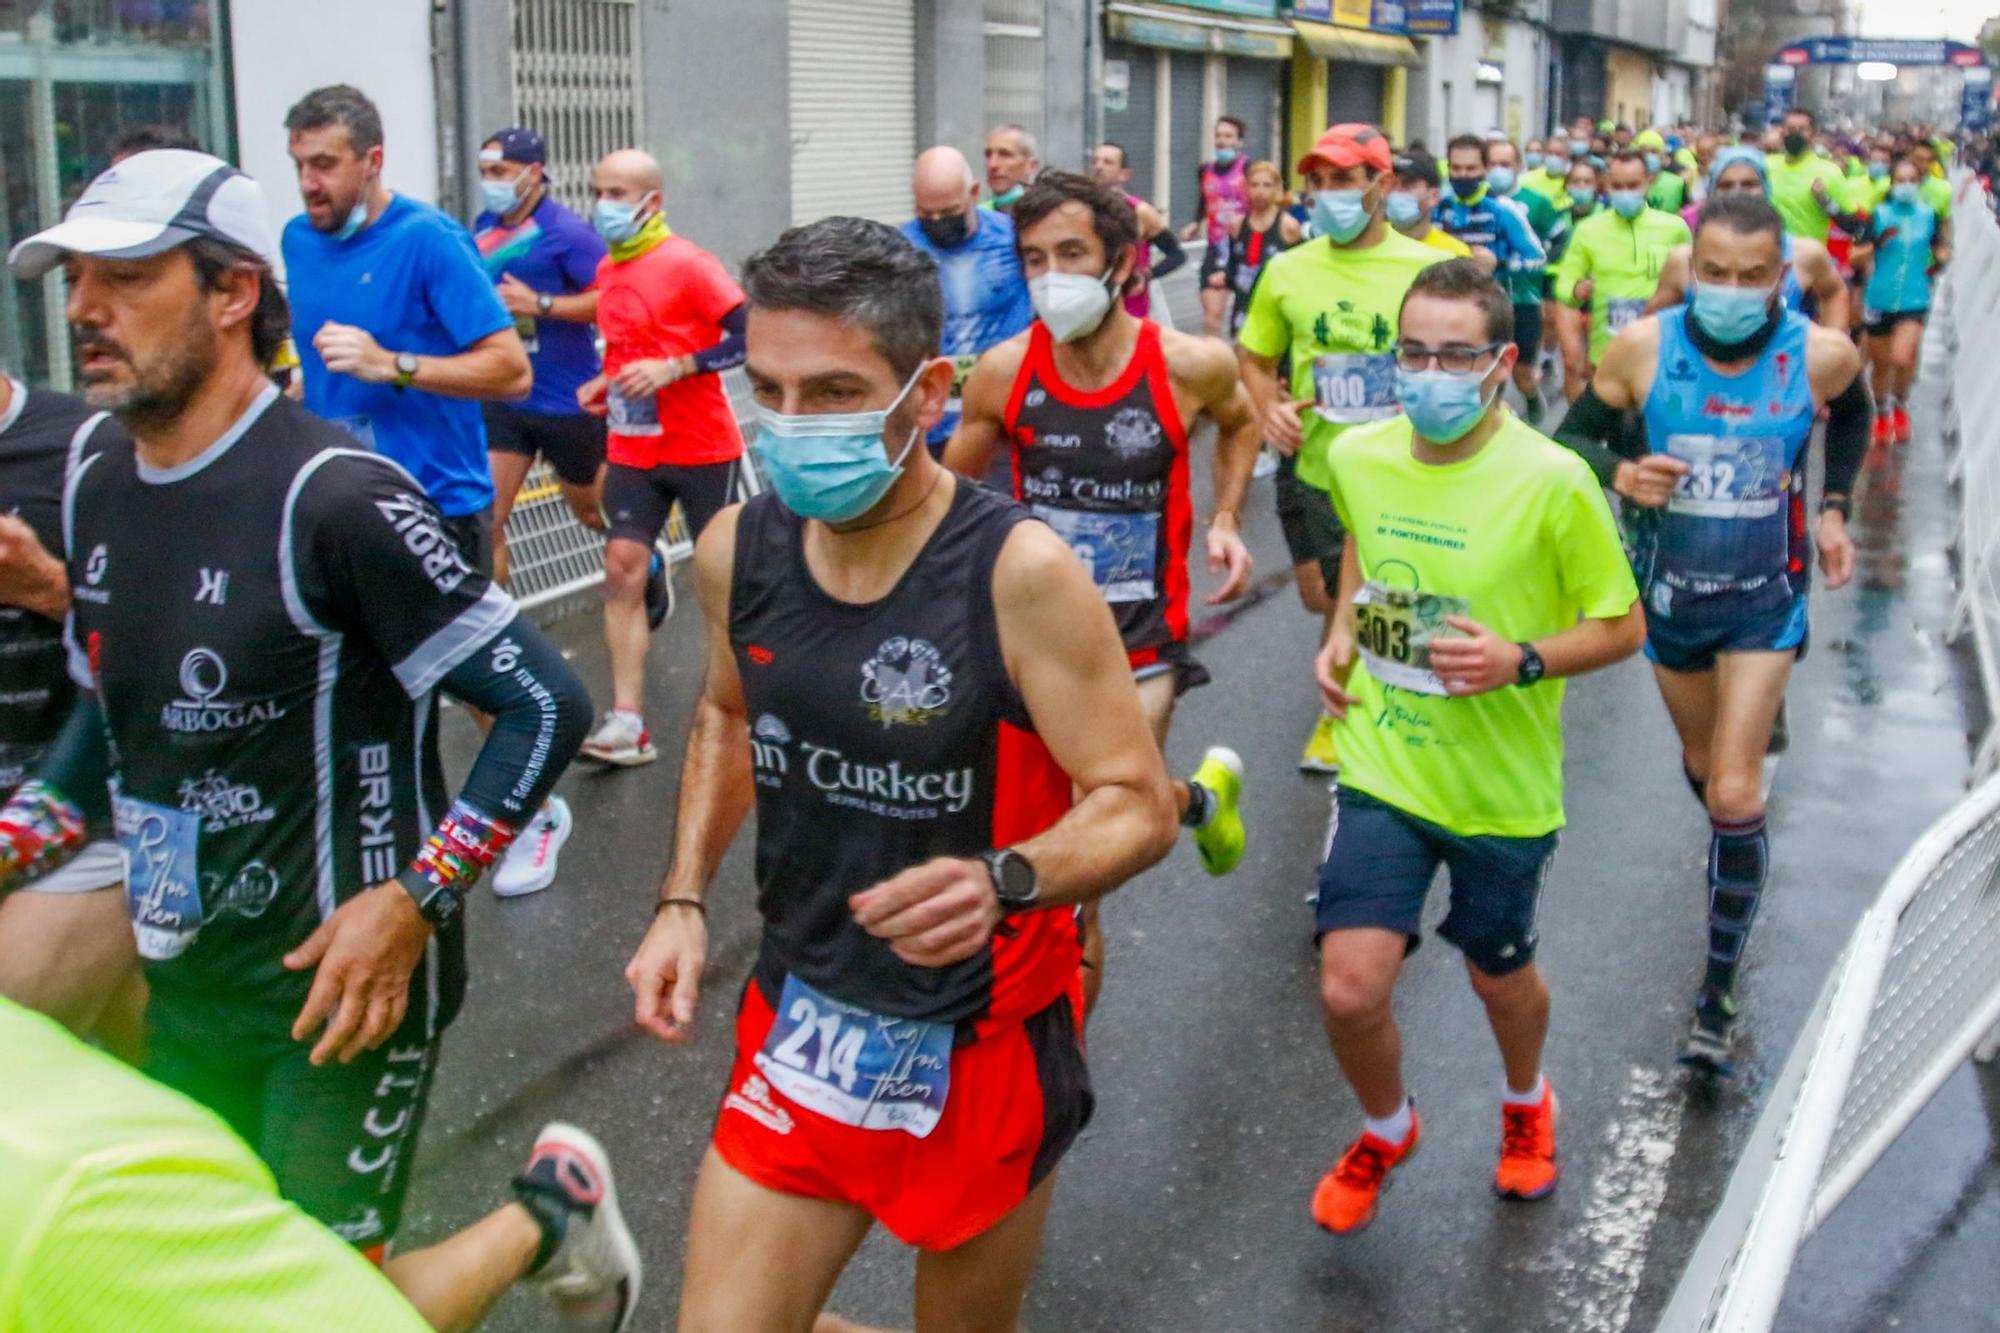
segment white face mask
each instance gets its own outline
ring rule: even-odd
[[[1048,328],[1052,337],[1059,343],[1066,343],[1088,335],[1101,324],[1112,303],[1112,294],[1107,283],[1112,270],[1107,269],[1104,275],[1094,278],[1086,274],[1047,272],[1028,282],[1032,305],[1037,316]]]

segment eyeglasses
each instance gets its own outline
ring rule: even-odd
[[[1420,372],[1429,369],[1433,361],[1443,370],[1449,373],[1463,373],[1482,368],[1479,363],[1482,358],[1494,353],[1508,344],[1497,342],[1477,347],[1455,344],[1433,349],[1419,343],[1404,341],[1397,344],[1395,351],[1398,366],[1405,371]]]

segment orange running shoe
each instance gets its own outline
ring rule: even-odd
[[[1876,445],[1886,445],[1892,442],[1893,433],[1892,414],[1887,412],[1876,414],[1872,432],[1872,442]]]
[[[1531,1106],[1502,1103],[1502,1146],[1494,1181],[1494,1190],[1499,1196],[1524,1200],[1541,1200],[1555,1191],[1559,1175],[1556,1146],[1558,1106],[1552,1085],[1545,1080],[1543,1100]]]
[[[1413,1153],[1420,1139],[1420,1125],[1413,1103],[1410,1131],[1400,1144],[1393,1144],[1365,1131],[1351,1144],[1331,1171],[1318,1184],[1312,1202],[1312,1215],[1317,1224],[1336,1235],[1350,1235],[1365,1229],[1375,1217],[1377,1202],[1389,1172]]]
[[[1910,442],[1912,437],[1910,420],[1906,409],[1900,405],[1894,410],[1893,419],[1894,443],[1899,444],[1906,444]]]

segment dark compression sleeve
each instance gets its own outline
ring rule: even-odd
[[[1154,262],[1151,271],[1153,279],[1161,278],[1184,266],[1188,260],[1188,256],[1171,228],[1164,227],[1150,239],[1150,244],[1159,252],[1160,258]]]
[[[538,631],[518,619],[443,678],[442,687],[453,696],[491,715],[495,719],[458,799],[400,878],[421,902],[427,892],[420,881],[466,893],[532,818],[581,744],[591,719],[591,701],[584,686],[561,656]]]
[[[1849,497],[1868,448],[1873,411],[1858,373],[1845,390],[1828,404],[1829,416],[1826,432],[1824,493],[1828,498]]]
[[[1586,387],[1581,397],[1571,406],[1554,438],[1577,453],[1585,460],[1605,488],[1612,487],[1619,462],[1630,460],[1622,448],[1633,436],[1623,429],[1624,413],[1603,402],[1594,392],[1594,387]]]
[[[723,339],[711,347],[695,352],[692,357],[697,373],[715,373],[728,370],[743,364],[747,356],[747,304],[740,304],[724,316],[721,322],[724,333]]]

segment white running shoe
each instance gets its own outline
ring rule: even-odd
[[[559,1240],[553,1255],[528,1281],[548,1295],[557,1308],[563,1327],[582,1333],[621,1333],[630,1327],[641,1291],[642,1265],[634,1239],[620,1212],[610,1161],[602,1146],[583,1129],[553,1121],[538,1136],[524,1172],[513,1181],[517,1197],[540,1219],[559,1218]]]
[[[522,832],[508,848],[492,879],[492,891],[497,897],[508,898],[532,894],[548,888],[556,879],[559,854],[573,830],[573,816],[567,802],[559,796],[551,795]]]
[[[1259,452],[1253,468],[1253,478],[1262,479],[1274,476],[1279,469],[1279,459],[1275,451],[1265,448]]]
[[[580,750],[581,757],[601,763],[618,766],[636,766],[654,762],[658,756],[642,718],[619,710],[608,712],[595,731],[583,743]]]

